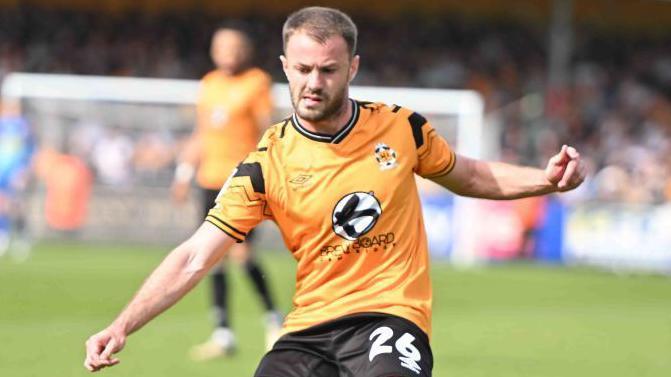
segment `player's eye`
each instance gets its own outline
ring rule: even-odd
[[[310,73],[311,69],[310,67],[304,66],[298,66],[297,69],[300,73],[305,74],[306,74]]]
[[[323,67],[325,68],[321,68],[320,70],[322,73],[329,74],[333,73],[337,70],[333,67]]]

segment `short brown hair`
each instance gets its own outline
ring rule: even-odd
[[[283,45],[285,52],[288,40],[296,31],[304,31],[312,38],[321,43],[325,43],[327,39],[335,35],[343,37],[350,51],[350,55],[354,56],[356,51],[358,30],[356,26],[349,16],[340,10],[324,7],[313,6],[300,9],[289,16],[283,26]]]

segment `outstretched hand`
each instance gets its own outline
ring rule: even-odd
[[[580,159],[580,155],[575,148],[565,145],[563,145],[559,153],[551,157],[545,170],[545,174],[548,181],[554,185],[558,191],[562,192],[571,190],[579,186],[585,180],[585,168]]]
[[[108,328],[90,337],[86,342],[86,357],[84,365],[89,371],[94,372],[98,371],[106,367],[114,366],[120,362],[120,360],[111,356],[122,350],[125,344],[125,336],[116,333]]]

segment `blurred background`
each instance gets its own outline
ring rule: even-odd
[[[540,167],[566,143],[577,147],[588,168],[587,182],[571,193],[507,202],[463,201],[420,181],[434,268],[435,306],[435,376],[588,376],[667,376],[671,371],[671,166],[671,2],[651,0],[369,1],[320,1],[348,12],[358,26],[362,67],[353,85],[371,87],[383,97],[387,88],[439,89],[452,102],[475,96],[478,103],[464,111],[435,99],[423,113],[464,154]],[[236,20],[247,24],[257,47],[255,63],[270,73],[277,84],[276,120],[290,113],[279,56],[282,52],[281,27],[288,13],[309,3],[304,1],[120,0],[0,0],[0,81],[3,91],[0,143],[0,374],[14,376],[83,375],[83,341],[113,318],[161,256],[198,226],[196,197],[182,207],[171,202],[169,190],[177,157],[195,122],[193,103],[198,80],[213,67],[208,54],[211,34],[221,21]],[[208,322],[204,293],[193,294],[131,341],[122,365],[105,373],[117,375],[251,375],[263,348],[255,313],[260,311],[244,281],[233,305],[241,335],[250,339],[235,359],[203,364],[189,362],[184,351],[207,332]],[[291,308],[294,266],[272,224],[261,227],[263,257],[285,312]],[[408,89],[395,103],[408,106],[421,94]],[[476,141],[467,137],[472,126],[478,130]],[[77,81],[94,76],[103,81]]]

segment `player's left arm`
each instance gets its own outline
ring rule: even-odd
[[[439,177],[430,178],[435,182],[459,195],[478,198],[491,199],[514,199],[551,193],[569,191],[579,186],[585,180],[585,168],[576,149],[572,147],[564,145],[559,152],[549,160],[545,169],[521,166],[504,163],[478,160],[459,155],[456,159],[454,166],[450,173]]]
[[[259,130],[264,131],[271,126],[272,118],[272,113],[274,104],[272,94],[272,79],[265,73],[257,85],[257,86],[252,107],[253,116]]]

